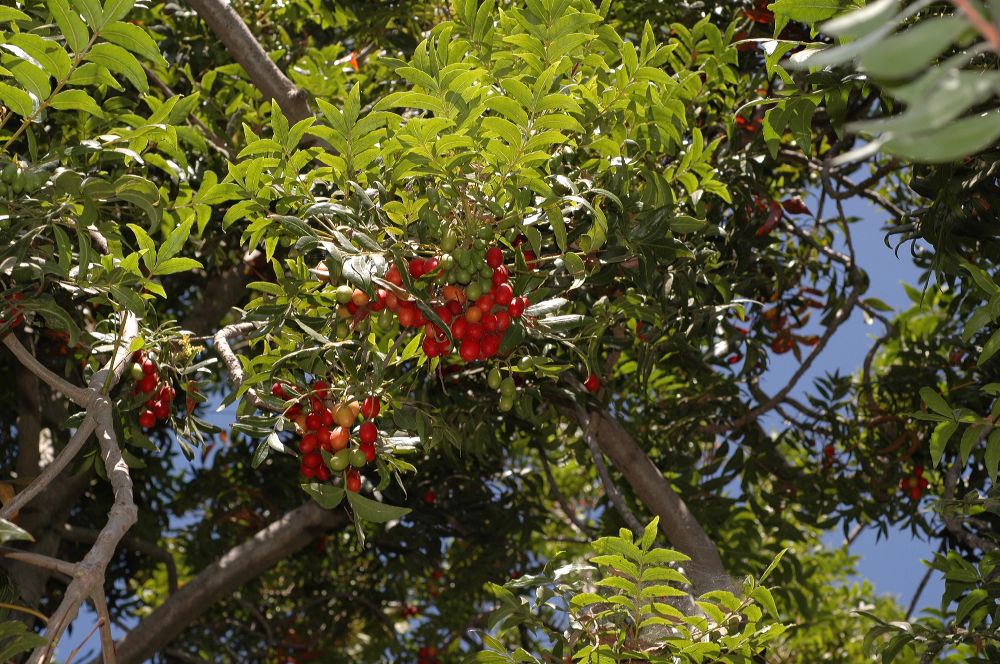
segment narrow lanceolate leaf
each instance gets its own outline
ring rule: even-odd
[[[55,21],[65,38],[67,43],[74,52],[81,52],[88,43],[90,36],[86,26],[76,11],[70,7],[68,0],[48,0],[47,5]]]
[[[971,28],[963,17],[953,16],[926,20],[902,31],[868,49],[859,57],[858,64],[873,77],[885,79],[899,79],[914,75],[922,71],[943,52],[964,32]]]
[[[931,388],[927,387],[922,387],[919,392],[920,396],[923,401],[930,409],[939,414],[948,417],[952,417],[952,410],[944,398]]]
[[[158,62],[163,60],[156,43],[147,31],[133,24],[121,21],[117,21],[105,27],[101,32],[101,37],[151,61]]]
[[[946,444],[955,432],[959,425],[956,421],[945,421],[938,424],[934,430],[931,437],[930,448],[931,459],[934,465],[938,464],[944,452]]]
[[[71,110],[82,111],[100,117],[104,117],[104,112],[98,104],[92,97],[82,90],[76,89],[62,90],[50,99],[49,104],[52,108],[63,110]]]
[[[102,65],[113,72],[121,74],[135,87],[141,92],[145,92],[149,89],[146,77],[141,66],[134,56],[123,48],[115,44],[109,43],[100,43],[93,46],[85,58],[90,61]]]
[[[11,522],[4,519],[0,519],[0,543],[17,540],[34,541],[30,533]]]
[[[373,523],[383,523],[400,519],[411,511],[409,508],[405,508],[389,505],[373,500],[364,497],[356,493],[350,492],[347,494],[349,502],[357,517]]]
[[[883,144],[885,150],[901,157],[915,161],[929,163],[942,163],[952,161],[978,152],[990,146],[1000,138],[1000,110],[995,109],[957,121],[944,128],[932,132],[892,137]]]
[[[20,89],[5,83],[0,83],[0,102],[14,113],[23,117],[28,117],[33,113],[35,106],[31,97],[29,94]]]

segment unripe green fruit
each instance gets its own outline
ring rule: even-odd
[[[334,454],[330,459],[329,465],[331,469],[336,472],[340,472],[347,468],[351,460],[351,451],[347,449],[343,449]]]
[[[487,263],[483,263],[479,270],[479,277],[482,279],[491,279],[492,277],[493,271]]]
[[[350,464],[356,468],[361,468],[365,466],[367,462],[366,454],[360,449],[355,449],[350,452]]]
[[[485,240],[477,238],[474,242],[473,245],[476,250],[480,254],[484,251],[486,247],[486,243]],[[482,256],[480,255],[480,258],[482,261]]]
[[[525,356],[520,359],[518,363],[518,367],[522,370],[526,371],[532,369],[534,365],[530,356]]]
[[[500,396],[498,407],[501,412],[508,412],[513,408],[514,404],[514,396]]]
[[[13,183],[14,180],[17,173],[17,166],[13,163],[8,163],[3,169],[0,173],[0,177],[5,183],[9,184]]]
[[[455,271],[456,280],[460,283],[463,284],[468,284],[472,277],[471,273],[466,269],[460,268]]]
[[[379,328],[386,331],[390,330],[395,319],[391,311],[386,309],[379,313],[377,321]]]
[[[472,301],[477,300],[482,294],[482,290],[480,282],[474,281],[469,284],[465,290],[467,297]]]
[[[490,292],[493,286],[491,278],[480,278],[479,283],[481,292],[485,294],[486,293]]]
[[[144,376],[144,373],[140,364],[138,363],[132,363],[130,367],[130,374],[133,379],[137,381],[142,380]]]
[[[487,378],[488,386],[492,389],[497,389],[501,386],[502,378],[500,371],[497,367],[493,367],[489,373]]]
[[[485,240],[489,240],[493,238],[493,229],[488,226],[484,226],[479,229],[477,233],[478,239]]]
[[[500,391],[502,396],[509,397],[513,397],[516,391],[516,386],[512,378],[508,376],[507,378],[503,379],[500,385]]]
[[[462,268],[466,268],[470,267],[472,257],[468,250],[464,249],[460,249],[455,252],[455,257],[458,263]]]
[[[351,333],[350,325],[346,322],[342,322],[337,325],[336,330],[336,335],[339,340],[345,340],[350,337]]]
[[[455,264],[455,259],[450,253],[446,253],[441,256],[440,261],[440,265],[443,269],[448,270],[452,269]]]
[[[447,228],[442,236],[441,245],[442,250],[446,252],[450,252],[454,250],[457,245],[457,241],[458,239],[457,234],[453,228]]]
[[[335,292],[336,301],[340,304],[346,304],[352,300],[353,290],[350,286],[346,285],[347,284],[338,286]]]

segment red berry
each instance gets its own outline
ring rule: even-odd
[[[525,298],[514,298],[510,303],[508,310],[510,316],[514,318],[518,318],[522,316],[525,308]]]
[[[476,301],[475,306],[484,314],[489,313],[495,303],[492,294],[488,293],[483,295]]]
[[[300,451],[305,455],[313,454],[316,450],[318,446],[318,437],[316,433],[311,432],[304,435],[301,440],[299,446]]]
[[[460,341],[466,337],[469,328],[469,324],[464,317],[460,317],[453,322],[451,328],[453,338]]]
[[[493,314],[487,314],[482,317],[481,323],[482,327],[488,332],[493,332],[497,331],[498,327],[498,323],[497,316]]]
[[[160,401],[166,404],[170,404],[173,400],[176,394],[176,393],[173,387],[168,385],[165,385],[160,388],[159,393],[159,397]]]
[[[916,466],[915,468],[914,466],[913,474],[918,477],[922,477],[922,476],[924,472],[924,468],[921,466]]]
[[[434,309],[435,313],[437,314],[446,325],[450,325],[454,317],[454,316],[447,306],[441,305]]]
[[[416,326],[417,317],[417,313],[411,303],[405,303],[400,305],[398,315],[400,325],[404,327],[412,327]]]
[[[506,283],[501,283],[494,290],[494,298],[497,305],[502,306],[508,306],[512,304],[514,295],[513,290],[510,285]]]
[[[306,420],[306,429],[314,431],[320,429],[322,425],[322,418],[319,412],[314,411],[307,415]]]
[[[157,368],[156,363],[151,360],[147,358],[148,359],[144,359],[141,366],[144,374],[149,375],[155,375],[157,372]]]
[[[467,339],[477,341],[481,340],[484,334],[484,330],[482,325],[478,324],[469,324],[465,337]]]
[[[294,420],[300,416],[301,412],[301,408],[299,404],[293,404],[285,413],[285,417],[290,420]]]
[[[320,481],[324,482],[329,480],[331,476],[331,473],[328,467],[323,464],[316,469],[315,474],[315,478]]]
[[[161,401],[157,401],[153,407],[153,411],[158,421],[159,420],[164,420],[168,418],[170,412],[169,405]]]
[[[601,382],[599,378],[594,374],[590,374],[583,383],[586,389],[592,393],[597,392],[601,387]]]
[[[403,286],[403,283],[399,269],[394,263],[388,270],[385,277],[386,280],[394,285],[399,286]]]
[[[446,305],[449,311],[453,316],[457,316],[461,314],[464,310],[461,302],[457,300],[449,300]]]
[[[426,273],[424,259],[414,258],[409,261],[409,274],[415,279],[419,278]]]
[[[366,443],[362,442],[359,447],[359,448],[365,455],[367,462],[371,463],[375,460],[376,456],[376,449],[374,443]]]
[[[530,250],[526,250],[528,251],[524,251],[524,257],[526,265],[529,270],[534,270],[536,267],[536,260],[537,258],[534,252]]]
[[[333,425],[334,421],[334,417],[332,411],[329,409],[324,407],[316,411],[320,414],[321,426],[324,427],[329,427]]]
[[[323,465],[323,460],[321,454],[316,451],[304,455],[302,463],[307,467],[315,469]]]
[[[495,315],[497,322],[497,329],[499,332],[503,332],[508,329],[511,323],[511,318],[510,314],[506,311],[501,311],[496,314]]]
[[[302,476],[309,479],[315,478],[317,469],[307,466],[304,461],[300,463],[300,472]]]
[[[502,250],[498,247],[493,246],[487,252],[487,264],[492,268],[499,268],[503,263],[503,259],[504,259]]]
[[[361,487],[361,478],[359,473],[355,470],[352,470],[347,473],[346,480],[346,489],[351,492],[356,493],[360,491]]]
[[[460,355],[465,362],[470,363],[474,361],[478,358],[480,350],[480,343],[474,339],[465,339],[462,343],[460,349]]]
[[[484,336],[481,342],[481,352],[484,357],[488,358],[496,355],[499,350],[501,343],[501,336],[492,334]]]
[[[431,490],[427,490],[423,495],[422,500],[428,505],[433,505],[436,501],[437,496],[435,491]]]
[[[832,458],[835,454],[835,447],[833,444],[829,444],[824,447],[823,451],[824,455],[828,458]]]
[[[282,385],[277,382],[272,384],[270,392],[272,396],[281,399],[287,399],[287,396]]]
[[[362,403],[361,412],[366,419],[372,419],[378,416],[380,412],[380,402],[378,398],[374,396],[367,396]]]
[[[145,429],[151,429],[156,423],[156,417],[154,412],[147,409],[140,414],[138,420],[141,427]]]
[[[140,391],[144,393],[148,394],[154,391],[158,383],[157,376],[148,374],[143,377],[143,378],[138,385]]]
[[[421,344],[421,348],[426,357],[433,358],[439,354],[438,347],[438,342],[430,336],[425,336]]]
[[[502,265],[494,269],[492,277],[492,282],[495,287],[503,283],[507,283],[509,278],[509,273],[506,267]]]
[[[382,311],[386,306],[388,295],[388,291],[381,288],[376,291],[376,299],[370,303],[370,310],[377,312]]]
[[[424,275],[437,276],[436,272],[440,264],[439,258],[433,257],[424,261],[423,271]]]
[[[444,339],[438,342],[438,354],[446,356],[450,353],[451,347],[451,343],[448,339]]]
[[[323,380],[318,380],[313,383],[312,387],[314,392],[319,399],[325,399],[327,394],[327,390],[329,386],[327,382]]]
[[[377,437],[378,430],[375,424],[370,421],[366,421],[361,426],[359,430],[359,440],[363,443],[374,443]]]
[[[330,429],[322,428],[315,433],[316,440],[320,448],[321,448],[329,452],[331,449],[331,434]],[[306,435],[312,435],[311,433]]]

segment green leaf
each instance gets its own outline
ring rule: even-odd
[[[148,32],[137,25],[120,21],[116,21],[102,29],[101,36],[108,41],[113,43],[154,62],[161,62],[163,58],[156,43]]]
[[[1000,467],[1000,429],[994,429],[989,436],[984,456],[984,464],[989,477],[995,482],[998,474],[998,467]]]
[[[151,270],[155,264],[156,252],[155,244],[144,228],[135,224],[127,224],[127,226],[133,233],[142,252],[142,259],[147,268]]]
[[[882,40],[871,48],[862,53],[858,59],[858,65],[872,77],[886,79],[901,79],[920,73],[964,32],[970,28],[965,18],[958,16],[926,19],[901,31],[889,38]]]
[[[955,618],[955,623],[962,623],[965,619],[976,607],[988,597],[988,591],[982,588],[976,588],[968,593],[959,603],[956,609]]]
[[[771,593],[765,586],[757,586],[750,594],[750,598],[757,602],[767,610],[769,614],[775,618],[779,618],[780,616]]]
[[[103,9],[102,16],[104,25],[117,21],[124,17],[130,12],[134,5],[134,0],[106,0]]]
[[[58,93],[50,99],[49,104],[51,107],[62,110],[76,110],[86,112],[99,117],[104,117],[104,113],[102,109],[92,97],[82,90],[76,89],[67,89]]]
[[[5,83],[0,83],[0,102],[14,113],[23,117],[30,117],[34,111],[35,107],[31,96],[22,90]]]
[[[1000,137],[1000,109],[994,109],[983,113],[958,120],[940,129],[924,133],[902,135],[890,138],[882,145],[885,150],[909,160],[928,163],[940,163],[954,161],[989,147]]]
[[[89,32],[79,15],[71,9],[67,0],[48,0],[47,5],[61,31],[66,39],[67,43],[74,52],[80,52],[87,46],[89,39]]]
[[[160,276],[193,270],[203,267],[202,263],[194,259],[185,257],[174,257],[157,263],[151,274],[155,276]]]
[[[15,541],[19,540],[28,541],[35,541],[30,533],[11,522],[5,519],[0,519],[0,543],[4,543],[8,541]]]
[[[759,583],[763,583],[778,566],[788,549],[787,548],[779,552],[761,575],[758,580]]]
[[[0,22],[25,21],[31,20],[31,18],[26,14],[12,7],[6,7],[0,6]]]
[[[360,518],[373,523],[383,523],[394,520],[400,519],[412,510],[408,508],[387,505],[383,503],[366,498],[354,492],[348,492],[348,500],[356,515]]]
[[[8,37],[4,47],[13,52],[16,51],[8,47],[13,46],[22,50],[50,75],[59,80],[66,78],[72,67],[72,61],[67,52],[54,40],[44,38],[38,35],[30,33],[18,33]]]
[[[955,432],[959,424],[954,421],[948,421],[944,422],[940,422],[935,428],[932,434],[930,444],[930,453],[932,462],[935,466],[939,464],[945,449],[946,444]]]
[[[977,362],[977,366],[981,367],[982,366],[1000,350],[1000,329],[993,332],[993,333],[985,344]]]
[[[775,15],[775,34],[779,33],[789,21],[799,21],[812,25],[830,18],[839,12],[843,7],[845,3],[840,0],[777,0],[767,6]]]
[[[670,229],[675,233],[682,234],[692,233],[702,230],[708,225],[706,221],[697,219],[686,215],[678,215],[671,220],[669,224]]]
[[[936,413],[950,418],[953,417],[953,411],[944,398],[931,388],[926,386],[919,389],[919,394],[923,402]]]
[[[92,29],[96,30],[102,27],[104,23],[102,9],[100,3],[96,0],[70,0],[72,4],[78,11],[85,21]]]
[[[93,46],[86,56],[86,60],[102,65],[111,71],[122,75],[136,88],[142,92],[148,91],[148,85],[145,73],[135,56],[116,44],[108,43],[100,43]]]
[[[854,11],[826,22],[821,27],[822,32],[831,36],[855,39],[862,37],[882,26],[898,12],[899,0],[878,0]]]
[[[190,236],[190,231],[193,224],[193,220],[189,219],[172,230],[158,250],[157,257],[157,262],[165,261],[177,255],[183,248]]]
[[[328,484],[312,483],[304,483],[300,485],[303,490],[312,497],[319,506],[325,509],[332,509],[338,505],[343,499],[346,491],[340,487],[335,487]]]

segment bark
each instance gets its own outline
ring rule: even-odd
[[[347,525],[348,519],[343,511],[334,512],[326,510],[311,502],[288,513],[227,553],[199,573],[146,618],[117,645],[118,661],[124,664],[139,664],[163,649],[187,627],[216,603],[228,596],[281,561],[297,553],[320,533]]]
[[[591,417],[596,420],[595,430],[598,443],[602,451],[622,474],[637,496],[650,511],[659,517],[659,527],[674,548],[690,557],[691,561],[683,565],[697,594],[719,589],[730,590],[731,580],[724,567],[717,547],[684,502],[642,449],[614,418],[604,413],[592,413]]]
[[[306,93],[296,87],[270,59],[233,7],[222,0],[188,0],[188,4],[193,8],[222,42],[231,56],[244,68],[253,84],[268,98],[276,101],[288,119],[293,123],[314,115],[308,105]]]

